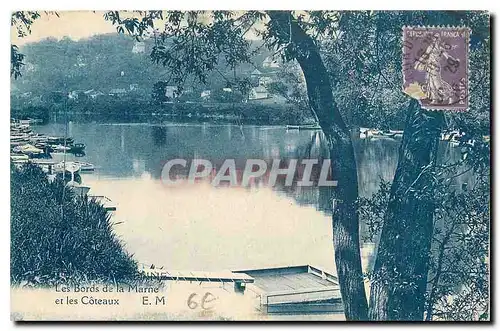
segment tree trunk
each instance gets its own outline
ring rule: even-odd
[[[443,117],[441,112],[426,111],[421,108],[416,100],[412,99],[410,103],[402,142],[400,147],[398,164],[391,189],[388,207],[385,215],[371,286],[369,316],[371,320],[423,320],[423,316],[427,281],[429,253],[433,230],[433,217],[434,207],[429,188],[432,184],[432,171],[436,163],[438,145]]]
[[[280,44],[287,44],[292,47],[289,51],[298,62],[304,74],[306,82],[309,102],[329,143],[332,174],[339,184],[332,191],[333,214],[332,218],[333,230],[333,242],[335,253],[335,259],[346,320],[368,320],[368,309],[362,273],[361,262],[359,232],[359,220],[355,204],[358,197],[357,169],[353,147],[349,131],[333,99],[332,90],[328,73],[320,56],[319,51],[314,42],[297,23],[289,12],[282,12],[272,11],[268,13],[271,19],[271,30]]]

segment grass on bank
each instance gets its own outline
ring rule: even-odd
[[[133,280],[138,278],[137,264],[124,249],[121,243],[112,230],[113,224],[110,219],[110,214],[98,203],[86,198],[76,197],[70,189],[65,188],[61,179],[50,183],[41,168],[32,164],[26,164],[19,170],[11,164],[11,280],[13,284],[23,282],[40,286],[64,282],[98,281],[109,282]]]

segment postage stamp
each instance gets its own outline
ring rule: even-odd
[[[466,111],[469,106],[469,70],[468,66],[470,29],[466,27],[403,27],[403,48],[402,52],[403,60],[403,91],[410,96],[418,100],[424,109],[435,110]]]

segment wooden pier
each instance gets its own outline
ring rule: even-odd
[[[239,285],[254,282],[254,278],[244,273],[237,273],[229,271],[212,272],[198,271],[178,271],[166,270],[155,268],[144,268],[139,271],[146,276],[155,278],[161,280],[179,281],[200,282],[207,282],[234,283]]]

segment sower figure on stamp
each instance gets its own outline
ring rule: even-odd
[[[435,33],[432,38],[432,42],[416,61],[414,66],[415,70],[426,72],[425,83],[423,87],[427,99],[429,99],[431,104],[444,104],[442,103],[452,104],[453,102],[454,91],[451,85],[442,78],[441,71],[441,61],[442,57],[454,64],[455,69],[459,63],[459,60],[452,57],[446,50],[441,43],[439,33]]]

